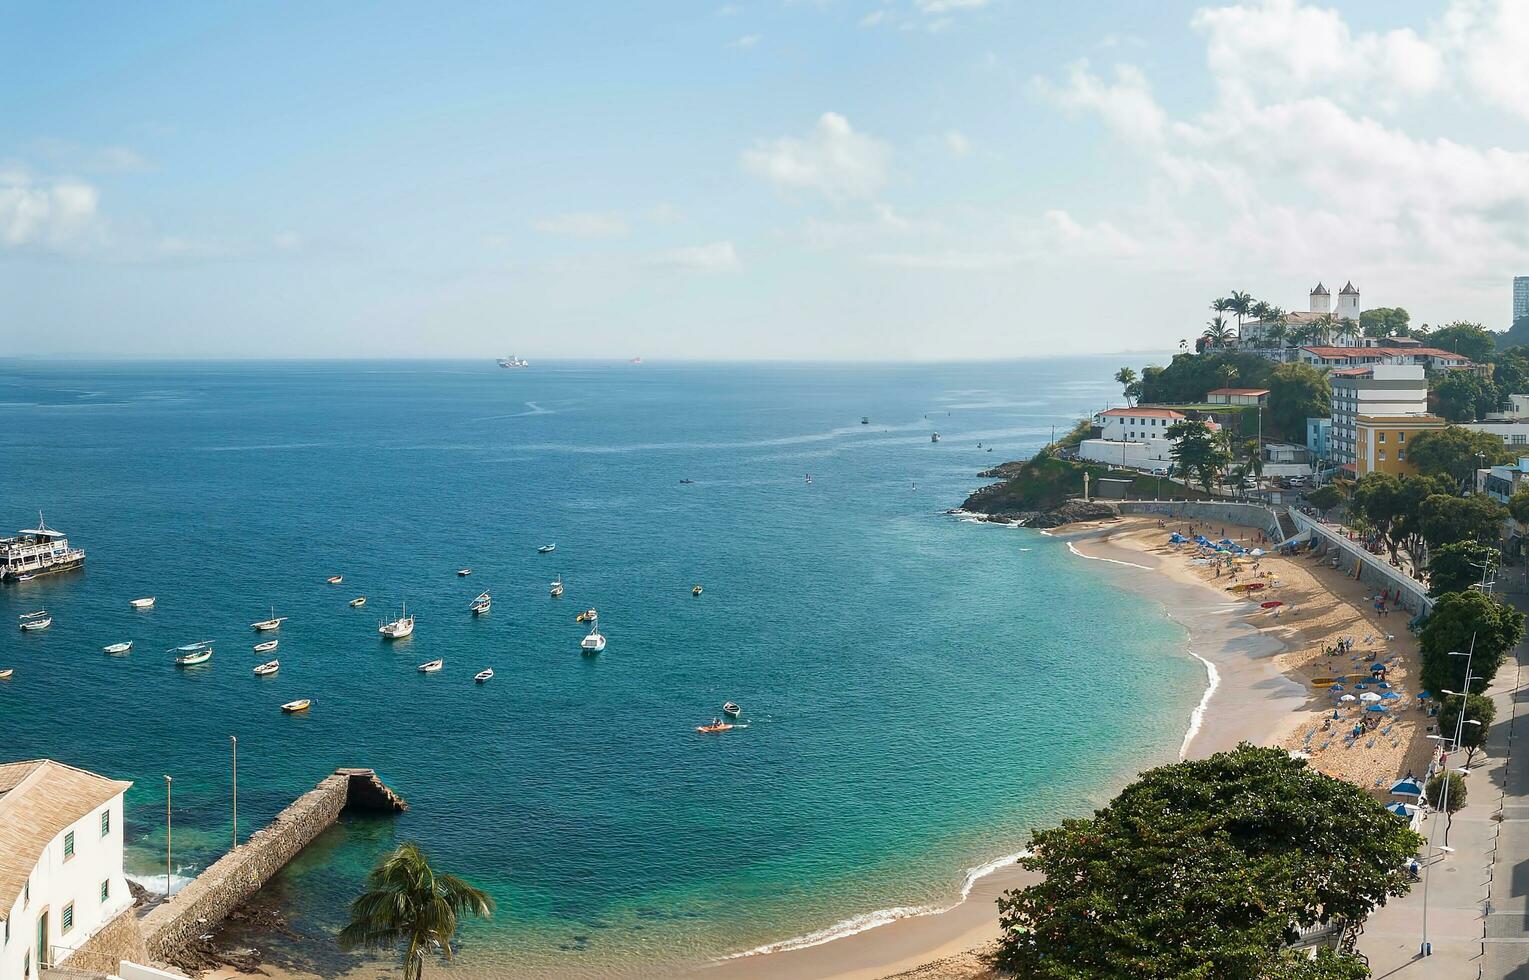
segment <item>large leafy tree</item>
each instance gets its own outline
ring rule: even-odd
[[[1529,487],[1522,487],[1509,498],[1508,506],[1511,516],[1520,523],[1529,523]]]
[[[1331,385],[1324,372],[1304,363],[1280,364],[1274,369],[1266,383],[1269,389],[1268,412],[1275,432],[1282,438],[1303,443],[1307,418],[1326,417],[1331,414],[1330,403]]]
[[[1198,482],[1207,494],[1211,494],[1224,467],[1230,462],[1231,456],[1221,435],[1211,430],[1207,422],[1197,419],[1184,419],[1167,428],[1166,434],[1173,442],[1170,451],[1175,475]]]
[[[1000,898],[1000,965],[1023,977],[1074,980],[1182,978],[1240,980],[1358,976],[1351,972],[1293,972],[1283,948],[1298,928],[1331,921],[1354,922],[1410,887],[1403,866],[1422,841],[1358,787],[1318,773],[1280,749],[1241,745],[1235,751],[1149,770],[1091,818],[1067,820],[1058,828],[1034,832],[1023,867],[1045,873],[1043,881]]]
[[[1433,810],[1444,810],[1447,814],[1446,828],[1444,835],[1444,845],[1448,846],[1448,836],[1452,823],[1453,814],[1465,806],[1467,799],[1467,786],[1461,774],[1451,769],[1436,773],[1429,778],[1424,788],[1424,797]]]
[[[405,980],[420,980],[427,960],[436,950],[449,961],[453,956],[452,941],[462,916],[488,917],[496,906],[491,896],[460,878],[433,870],[425,853],[413,842],[406,842],[380,859],[366,878],[366,889],[352,902],[350,922],[338,934],[341,948],[398,951],[402,956]]]
[[[1142,369],[1142,401],[1149,403],[1184,404],[1202,402],[1208,391],[1224,385],[1224,368],[1229,365],[1236,369],[1237,383],[1249,387],[1266,387],[1275,366],[1270,360],[1256,353],[1232,350],[1208,351],[1202,356],[1180,354],[1167,367]]]
[[[1497,409],[1500,399],[1497,388],[1492,384],[1471,371],[1454,370],[1436,380],[1431,393],[1439,414],[1451,422],[1472,422]]]
[[[1509,461],[1512,452],[1496,436],[1456,426],[1447,426],[1443,429],[1419,433],[1410,440],[1407,447],[1408,461],[1423,474],[1446,476],[1457,485],[1472,481],[1477,467]]]
[[[1453,740],[1458,726],[1460,736],[1460,745],[1467,750],[1466,765],[1469,766],[1475,751],[1484,745],[1495,717],[1495,702],[1485,694],[1469,693],[1462,704],[1462,698],[1444,696],[1438,716],[1438,732],[1446,738]],[[1464,723],[1459,719],[1463,708],[1465,719]]]
[[[1508,509],[1484,493],[1473,493],[1463,497],[1446,494],[1434,494],[1426,498],[1421,504],[1419,529],[1430,550],[1459,541],[1495,542],[1501,538],[1503,525],[1508,517]]]
[[[1399,549],[1406,547],[1411,552],[1415,550],[1412,546],[1421,532],[1422,504],[1428,497],[1448,492],[1450,488],[1447,482],[1439,478],[1419,476],[1398,476],[1382,473],[1370,473],[1355,483],[1351,513],[1357,511],[1373,529],[1382,535],[1393,559],[1397,559]]]
[[[1423,338],[1428,345],[1459,354],[1479,363],[1488,361],[1495,347],[1495,335],[1478,324],[1461,321],[1456,321],[1429,331]]]
[[[1420,634],[1422,661],[1421,681],[1425,689],[1436,693],[1442,690],[1461,691],[1464,683],[1467,656],[1451,656],[1452,652],[1471,653],[1472,691],[1482,692],[1495,676],[1509,652],[1524,637],[1524,614],[1491,596],[1476,589],[1442,595],[1436,602]]]
[[[1410,331],[1408,313],[1404,308],[1377,308],[1360,312],[1360,325],[1363,335],[1368,338],[1383,339],[1400,336],[1407,336]]]
[[[1344,497],[1342,492],[1336,487],[1329,484],[1319,487],[1306,495],[1307,502],[1321,511],[1325,515],[1343,501]]]
[[[1444,544],[1430,551],[1427,569],[1431,594],[1437,597],[1446,593],[1462,591],[1481,581],[1484,569],[1490,569],[1497,563],[1499,556],[1498,549],[1474,540],[1460,540]]]

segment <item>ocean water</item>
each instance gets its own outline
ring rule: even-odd
[[[0,627],[0,663],[17,671],[0,689],[0,758],[48,756],[132,781],[127,818],[132,870],[164,880],[164,774],[174,776],[174,870],[188,876],[220,855],[231,839],[229,735],[239,737],[239,829],[246,835],[336,766],[373,766],[412,806],[399,818],[346,818],[262,893],[289,915],[300,940],[267,937],[276,957],[332,975],[351,963],[329,941],[374,857],[404,837],[496,895],[499,914],[463,929],[462,965],[574,976],[676,967],[958,900],[969,870],[1022,847],[1029,829],[1098,806],[1124,774],[1175,755],[1205,679],[1162,611],[1118,588],[1120,569],[1071,556],[1062,541],[949,516],[988,465],[1024,455],[1119,393],[1104,359],[971,365],[877,366],[542,364],[514,372],[483,363],[0,363],[0,526],[31,527],[38,509],[90,554],[85,572],[0,588],[0,623],[45,606],[56,625],[39,635]],[[253,620],[282,614],[278,676],[256,679]],[[602,655],[581,656],[576,612],[595,606],[610,644]],[[375,629],[406,602],[419,621],[412,639],[387,644]],[[209,638],[217,643],[209,665],[177,670],[168,648]],[[721,736],[695,733],[729,699],[743,705],[742,726]],[[472,618],[467,602],[484,589],[495,599],[489,615]],[[282,716],[277,706],[302,696],[315,702],[306,716]],[[130,656],[106,657],[102,645],[132,639]],[[159,597],[152,612],[127,607],[142,594]],[[440,657],[446,669],[422,676],[415,665]],[[547,584],[560,573],[568,592],[553,600]]]

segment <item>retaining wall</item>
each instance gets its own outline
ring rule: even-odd
[[[120,961],[146,959],[148,955],[134,907],[130,906],[69,954],[63,965],[71,969],[108,975],[116,973]]]
[[[1205,527],[1219,527],[1233,524],[1261,529],[1275,544],[1283,538],[1278,520],[1273,510],[1263,505],[1228,501],[1121,501],[1116,503],[1119,513],[1128,516],[1156,516],[1194,522]]]
[[[150,959],[166,961],[188,941],[211,932],[234,909],[253,894],[352,805],[365,809],[400,811],[407,806],[368,769],[340,769],[281,811],[272,822],[205,870],[167,902],[153,909],[138,924]]]
[[[1389,590],[1401,597],[1401,604],[1415,614],[1425,614],[1431,611],[1433,603],[1424,584],[1391,565],[1387,556],[1371,554],[1356,542],[1348,540],[1340,529],[1329,526],[1301,512],[1293,510],[1288,514],[1299,531],[1311,533],[1320,551],[1338,559],[1338,568],[1371,586]]]

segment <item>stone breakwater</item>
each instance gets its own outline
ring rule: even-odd
[[[408,806],[369,769],[339,769],[280,812],[271,823],[206,869],[168,901],[154,908],[137,923],[149,956],[156,961],[171,961],[190,942],[213,931],[229,913],[256,892],[349,807],[384,812],[400,812]]]

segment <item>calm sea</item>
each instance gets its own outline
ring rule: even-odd
[[[279,943],[278,953],[331,975],[345,964],[328,940],[374,857],[401,837],[419,840],[442,866],[470,877],[497,896],[501,913],[464,931],[464,963],[577,973],[722,956],[833,926],[847,930],[879,909],[955,902],[969,869],[1021,847],[1030,828],[1090,809],[1121,774],[1174,755],[1204,680],[1177,627],[1118,587],[1111,567],[1074,558],[1053,538],[946,517],[992,463],[1024,455],[1118,394],[1112,361],[1087,359],[953,366],[776,366],[550,363],[512,371],[481,363],[0,363],[0,526],[32,527],[38,509],[90,554],[85,572],[0,588],[0,624],[45,607],[56,624],[38,635],[0,627],[0,663],[17,671],[0,689],[0,758],[48,756],[128,780],[129,863],[146,876],[164,870],[163,774],[174,776],[175,869],[187,876],[216,858],[230,841],[229,735],[239,736],[239,827],[247,834],[336,766],[373,766],[413,807],[399,819],[346,819],[267,888],[307,941]],[[256,679],[251,621],[282,614],[278,676]],[[597,657],[581,656],[576,612],[595,606],[610,646]],[[406,602],[419,621],[413,638],[389,645],[375,629]],[[746,727],[715,737],[695,733],[729,699],[741,703]],[[167,649],[207,638],[217,642],[210,665],[177,670]],[[488,589],[493,611],[474,619],[467,603]],[[282,716],[279,704],[312,697],[307,716]],[[132,639],[130,656],[105,657],[102,645]],[[153,611],[131,611],[129,598],[157,595]],[[445,670],[422,676],[414,667],[438,657]]]

